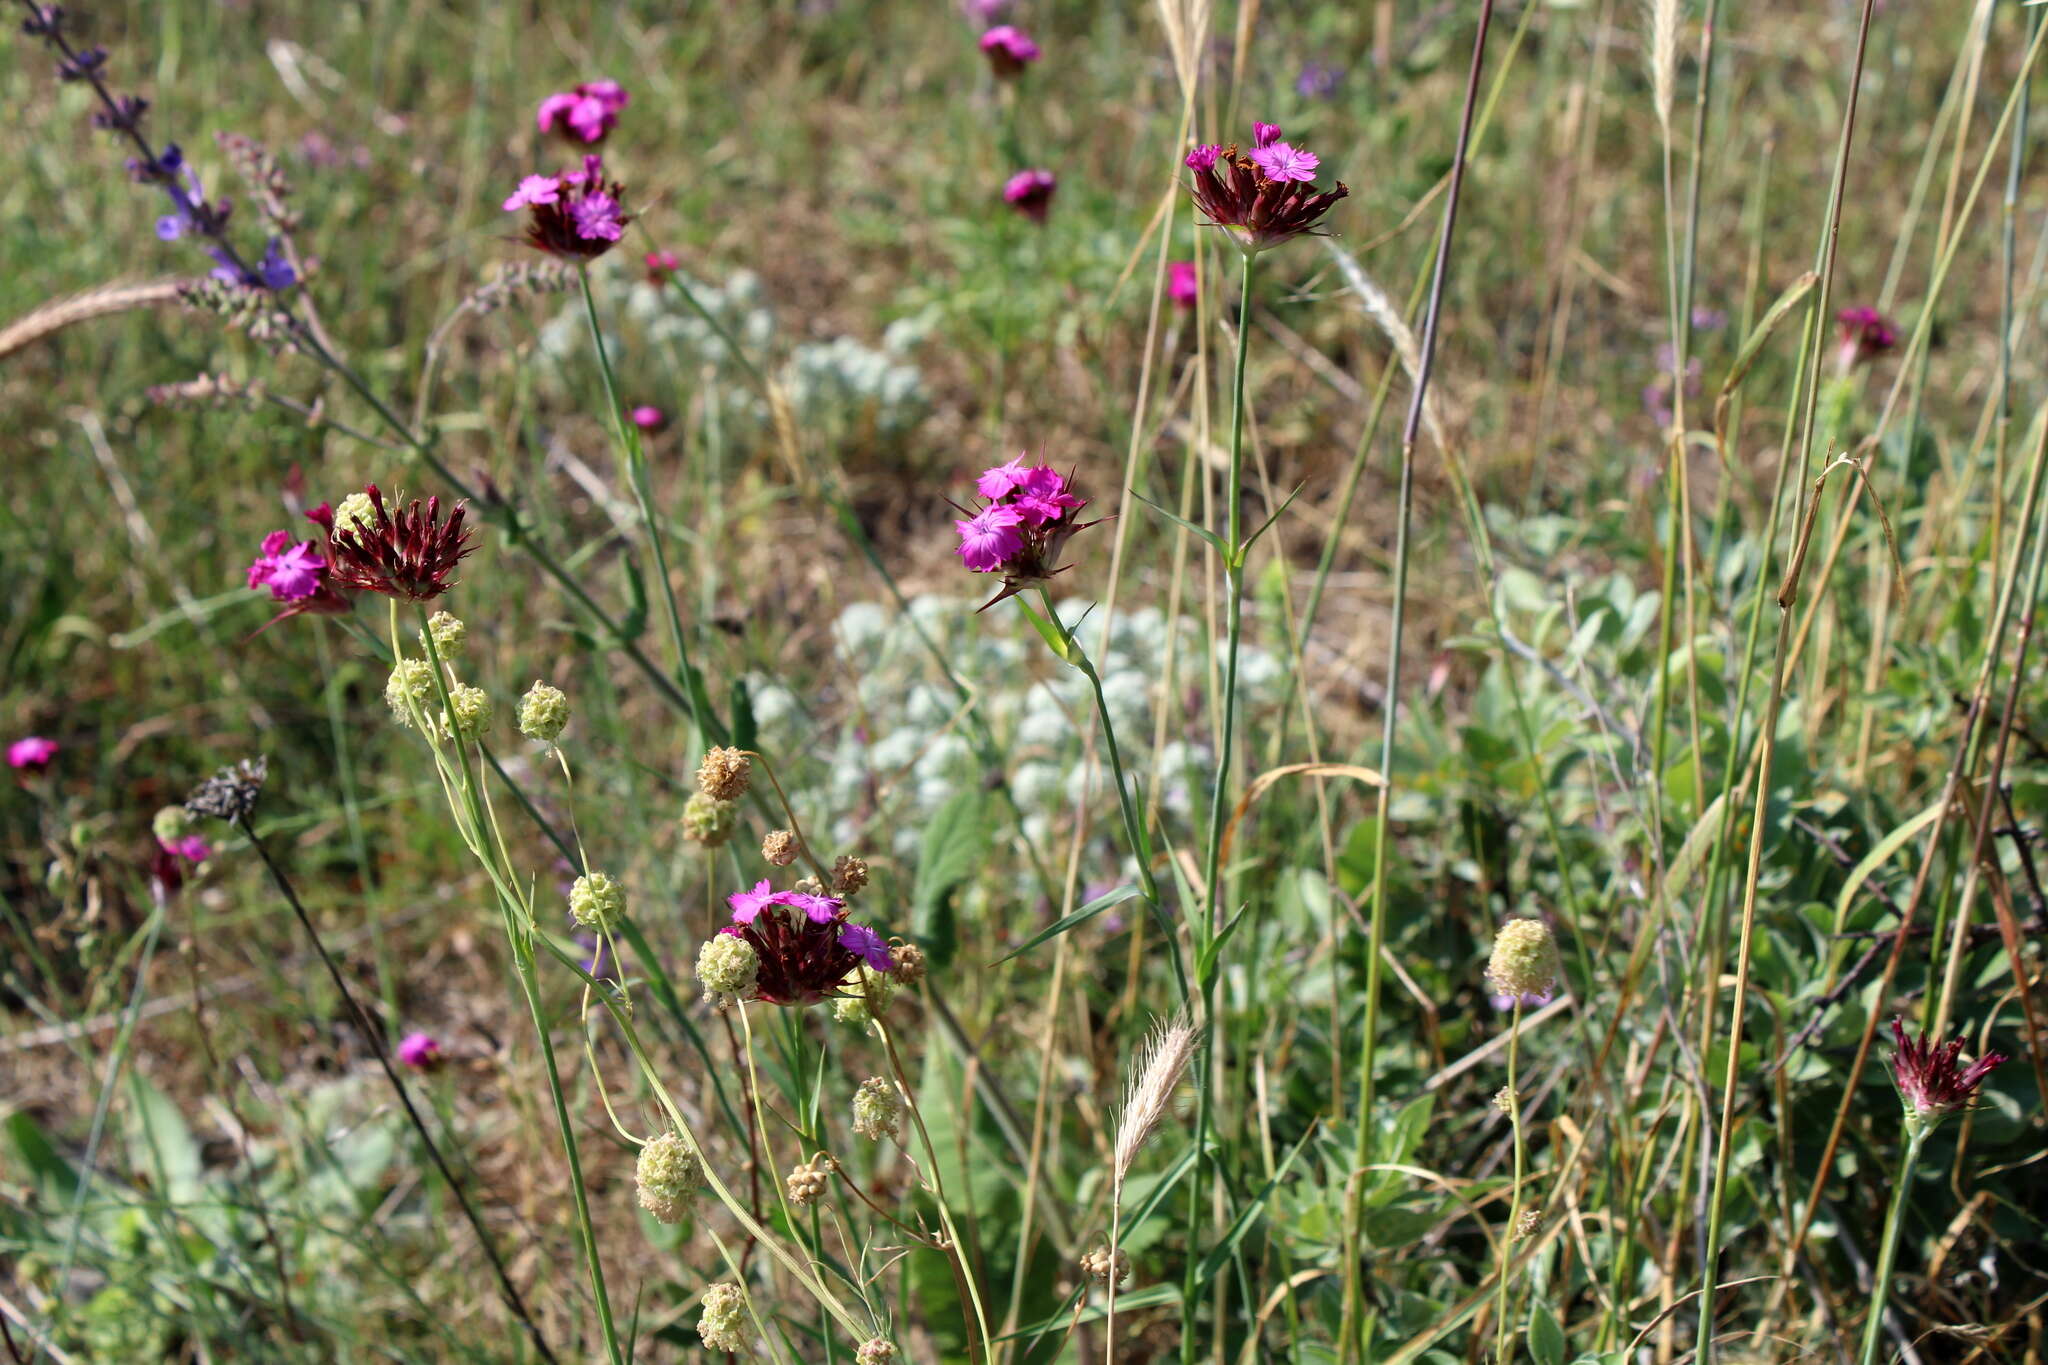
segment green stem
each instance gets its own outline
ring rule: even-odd
[[[1908,1118],[1906,1125],[1906,1143],[1888,1210],[1871,1290],[1871,1301],[1858,1365],[1875,1365],[1903,1219],[1911,1183],[1928,1130],[1919,1120]]]
[[[1510,1346],[1509,1320],[1510,1312],[1510,1272],[1522,1205],[1522,1190],[1525,1173],[1526,1150],[1518,1088],[1518,1053],[1523,1004],[1521,995],[1517,994],[1512,1013],[1507,1062],[1507,1108],[1513,1135],[1513,1184],[1511,1190],[1509,1219],[1501,1243],[1497,1281],[1496,1341],[1495,1354],[1497,1365],[1508,1365]]]
[[[677,660],[677,671],[698,743],[708,742],[699,697],[671,577],[659,521],[654,516],[643,447],[636,432],[627,425],[597,314],[587,266],[579,266],[578,275],[586,320],[603,379],[610,423],[615,439],[626,458],[627,474],[646,532],[666,610],[672,644]]]
[[[1181,1360],[1191,1365],[1195,1356],[1194,1297],[1201,1258],[1195,1255],[1209,1173],[1207,1152],[1212,1118],[1211,1090],[1218,1031],[1216,1024],[1216,986],[1221,964],[1202,965],[1205,946],[1221,930],[1223,898],[1221,856],[1237,710],[1237,679],[1242,631],[1242,483],[1246,380],[1255,253],[1243,253],[1233,386],[1232,419],[1226,488],[1226,533],[1223,568],[1226,619],[1225,666],[1219,733],[1204,865],[1204,909],[1201,923],[1190,922],[1196,953],[1196,987],[1202,998],[1201,1040],[1193,1068],[1197,1100],[1194,1142],[1195,1160],[1189,1187],[1189,1253],[1183,1279]],[[1217,1323],[1218,1342],[1222,1340],[1222,1323]]]

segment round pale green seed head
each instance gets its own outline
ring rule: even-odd
[[[166,806],[158,811],[153,818],[152,829],[155,836],[160,842],[168,844],[185,836],[190,830],[194,822],[189,813],[181,806]]]
[[[847,978],[840,989],[849,993],[834,1001],[834,1017],[839,1021],[861,1029],[869,1026],[876,1014],[886,1009],[896,985],[889,977],[862,966]]]
[[[1556,987],[1562,971],[1560,956],[1548,926],[1541,920],[1518,918],[1507,921],[1499,930],[1486,971],[1486,977],[1497,993],[1514,996],[1547,994]]]
[[[441,717],[441,730],[464,742],[474,742],[488,732],[493,718],[493,704],[488,694],[481,688],[459,683],[449,688],[449,708]]]
[[[466,624],[460,619],[445,611],[438,611],[430,617],[426,631],[421,638],[422,650],[426,649],[429,636],[436,651],[444,662],[460,656],[466,647]]]
[[[731,838],[738,825],[737,805],[734,801],[716,799],[700,791],[691,795],[684,808],[681,821],[685,837],[709,847],[720,847]]]
[[[625,904],[623,890],[617,882],[602,872],[590,872],[575,879],[568,897],[571,914],[579,924],[605,933],[614,930],[623,914]]]
[[[675,1224],[687,1213],[700,1181],[700,1174],[696,1158],[677,1134],[671,1131],[663,1133],[642,1147],[636,1165],[637,1198],[640,1206],[665,1226]]]
[[[854,1129],[858,1135],[877,1141],[886,1136],[896,1136],[902,1111],[902,1101],[895,1087],[886,1078],[872,1077],[860,1084],[853,1101]]]
[[[564,691],[537,680],[521,699],[517,716],[518,728],[524,736],[546,743],[553,743],[565,727],[569,716],[569,705]]]
[[[366,493],[358,492],[344,498],[333,512],[333,530],[338,533],[374,526],[376,518],[374,505]]]
[[[759,966],[759,957],[755,948],[738,934],[715,934],[701,946],[697,962],[697,976],[704,989],[722,997],[745,998],[754,990]]]
[[[705,1347],[710,1350],[738,1352],[747,1347],[746,1318],[743,1292],[737,1284],[722,1282],[706,1288],[702,1300],[702,1309],[697,1329]]]
[[[399,723],[408,727],[413,724],[413,713],[415,709],[424,713],[436,690],[431,665],[422,658],[404,658],[395,665],[388,678],[384,696]]]

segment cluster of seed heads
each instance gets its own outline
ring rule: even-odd
[[[821,1153],[810,1160],[791,1168],[785,1180],[785,1191],[791,1203],[800,1206],[808,1206],[823,1196],[829,1186],[833,1159]]]
[[[144,391],[149,402],[162,405],[199,404],[221,407],[232,405],[254,406],[263,400],[266,390],[261,380],[243,381],[227,374],[213,375],[202,373],[193,379],[150,387]]]
[[[289,313],[275,306],[275,297],[270,291],[209,277],[182,283],[179,292],[180,300],[190,308],[219,317],[229,327],[243,332],[276,355],[295,349],[298,343],[295,323]]]
[[[1098,1284],[1109,1284],[1113,1277],[1116,1284],[1120,1286],[1128,1282],[1131,1271],[1130,1261],[1126,1253],[1119,1247],[1113,1256],[1107,1246],[1095,1248],[1083,1254],[1079,1262],[1080,1268],[1091,1281]]]
[[[290,235],[300,224],[299,214],[286,203],[293,191],[280,165],[263,144],[234,132],[216,133],[217,144],[255,194],[259,213],[278,234]]]

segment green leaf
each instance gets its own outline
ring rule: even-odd
[[[1044,641],[1055,657],[1070,664],[1074,663],[1071,644],[1064,633],[1020,598],[1018,603],[1031,625]]]
[[[62,1156],[43,1130],[27,1112],[17,1111],[5,1120],[7,1133],[23,1163],[47,1192],[54,1193],[66,1207],[75,1198],[79,1180],[76,1170]]]
[[[949,964],[957,948],[957,932],[951,899],[956,888],[969,879],[987,857],[988,841],[981,792],[971,789],[955,794],[933,817],[923,836],[912,899],[913,931],[938,966]]]
[[[993,966],[1006,962],[1082,924],[1109,909],[1139,895],[1139,888],[1134,885],[1124,885],[1094,899],[1035,935],[1009,953],[989,964]]]
[[[130,1161],[135,1170],[148,1172],[160,1185],[160,1192],[171,1204],[191,1203],[201,1192],[202,1162],[200,1149],[177,1106],[148,1080],[133,1072],[128,1076],[131,1106],[126,1112]]]
[[[1537,1365],[1564,1365],[1566,1342],[1564,1332],[1546,1304],[1539,1300],[1535,1305],[1529,1331],[1529,1350]]]
[[[1276,523],[1279,518],[1306,487],[1305,483],[1296,487],[1251,534],[1244,539],[1242,550],[1248,551],[1252,545]]]
[[[644,632],[648,617],[648,601],[644,583],[636,563],[629,555],[620,560],[626,574],[630,605],[629,609],[618,618],[617,634],[620,643],[632,643]]]
[[[1245,1238],[1296,1159],[1315,1133],[1314,1124],[1289,1152],[1257,1195],[1242,1208],[1222,1238],[1206,1254],[1196,1273],[1197,1286],[1206,1286],[1222,1268]]]
[[[758,733],[756,718],[752,709],[750,692],[743,677],[734,676],[729,687],[729,707],[732,718],[731,735],[732,746],[744,750],[756,750]]]
[[[1723,397],[1731,394],[1741,384],[1770,337],[1790,314],[1792,310],[1816,285],[1819,277],[1809,270],[1799,276],[1784,290],[1745,340],[1719,391]]]
[[[1185,519],[1158,503],[1133,490],[1133,495],[1164,517],[1199,537],[1216,550],[1219,555],[1227,555],[1227,549],[1221,537],[1209,530]]]
[[[1250,906],[1248,901],[1230,920],[1221,931],[1202,947],[1197,960],[1196,978],[1198,983],[1206,985],[1209,981],[1224,947],[1242,924],[1248,913]]]

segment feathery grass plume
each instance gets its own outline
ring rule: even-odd
[[[1675,88],[1679,0],[1644,0],[1645,18],[1648,30],[1645,52],[1649,67],[1655,110],[1664,138],[1670,140]]]
[[[144,283],[106,285],[44,303],[0,330],[0,359],[24,348],[67,327],[95,318],[179,301],[181,288],[190,281],[174,278]]]
[[[1421,353],[1418,341],[1401,312],[1381,287],[1366,274],[1353,255],[1326,238],[1325,247],[1333,259],[1348,288],[1356,295],[1369,318],[1387,337],[1411,382],[1416,382],[1421,372]],[[1446,445],[1436,388],[1424,394],[1423,420],[1431,438],[1441,448]]]
[[[1190,1063],[1198,1034],[1190,1018],[1182,1012],[1157,1022],[1135,1056],[1127,1083],[1113,1151],[1113,1188],[1117,1196],[1139,1151],[1157,1130],[1168,1111],[1173,1096]]]

